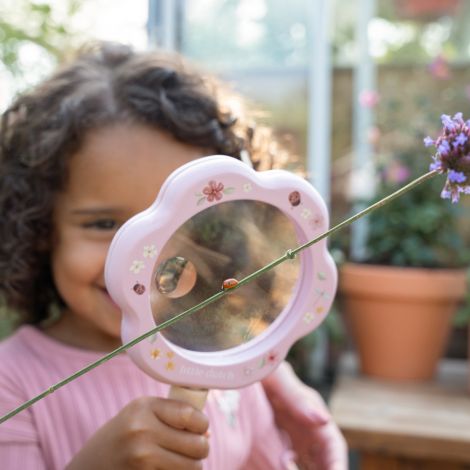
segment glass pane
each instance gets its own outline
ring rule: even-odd
[[[154,320],[158,324],[195,305],[217,292],[226,278],[241,279],[284,254],[286,250],[296,245],[297,241],[293,224],[281,211],[271,205],[254,201],[234,201],[220,204],[204,210],[190,219],[177,230],[162,250],[154,268],[151,301]],[[246,343],[266,330],[277,318],[289,301],[299,274],[299,260],[294,260],[280,265],[183,320],[164,330],[162,334],[173,343],[187,349],[199,351],[220,351]]]
[[[315,8],[310,0],[292,0],[288,2],[281,0],[202,0],[195,2],[186,0],[183,4],[181,36],[181,52],[198,64],[203,64],[209,71],[218,73],[265,113],[264,122],[275,130],[276,137],[292,155],[288,168],[305,167],[307,107],[308,103],[307,90],[309,51],[312,29],[310,25]]]
[[[213,68],[221,69],[228,68],[248,68],[297,66],[306,64],[308,58],[307,49],[311,6],[307,0],[291,0],[287,2],[283,0],[200,0],[196,2],[185,0],[184,5],[184,21],[182,31],[182,53]]]

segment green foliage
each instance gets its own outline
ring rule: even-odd
[[[469,268],[466,275],[467,283],[467,287],[466,294],[464,300],[461,305],[454,318],[454,325],[458,327],[462,327],[468,324],[470,320],[470,268]]]
[[[376,264],[437,268],[442,267],[456,267],[465,266],[470,260],[470,255],[459,229],[459,215],[462,211],[461,207],[446,200],[441,199],[439,195],[445,181],[445,177],[435,177],[369,215],[368,234],[366,244],[368,253],[365,262]],[[394,166],[402,171],[410,171],[408,181],[426,172],[429,162],[425,157],[409,153],[402,153],[394,158]],[[382,198],[403,186],[406,182],[394,180],[389,177],[389,168],[380,168],[380,182],[378,190],[373,202]]]
[[[41,52],[50,59],[52,66],[61,61],[77,39],[79,38],[70,25],[71,20],[81,7],[85,0],[65,0],[57,8],[57,2],[53,3],[49,1],[4,0],[0,1],[0,74],[4,70],[8,71],[14,79],[16,91],[35,78],[29,76],[35,73],[30,69],[25,69],[24,65],[21,60],[22,51],[29,46],[34,46],[38,49],[33,53]],[[15,327],[17,319],[14,312],[9,311],[0,298],[0,339],[11,333]]]
[[[60,62],[78,40],[78,35],[71,26],[72,19],[80,9],[85,0],[65,0],[59,5],[50,1],[6,0],[0,6],[0,62],[16,79],[25,75],[24,65],[22,65],[21,54],[25,47],[34,46],[50,60],[53,66]],[[27,70],[29,75],[32,70]]]
[[[365,259],[355,260],[372,264],[436,268],[457,267],[466,267],[470,261],[470,253],[464,235],[462,223],[468,215],[464,196],[461,204],[453,204],[448,200],[441,199],[440,194],[445,182],[445,176],[436,176],[382,207],[367,216],[368,233],[365,242],[367,252]],[[361,201],[367,206],[403,187],[406,183],[427,172],[432,159],[433,148],[425,148],[423,138],[428,135],[435,137],[440,133],[440,123],[439,116],[444,112],[451,114],[461,110],[467,117],[468,111],[464,101],[460,109],[443,110],[439,97],[416,92],[412,95],[403,90],[400,96],[392,90],[387,100],[381,100],[377,110],[377,129],[387,129],[386,134],[380,132],[376,145],[376,188],[375,195],[371,200]],[[412,117],[406,120],[406,116]]]

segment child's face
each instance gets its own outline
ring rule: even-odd
[[[60,321],[45,330],[52,336],[71,345],[96,350],[109,350],[120,344],[120,313],[106,291],[104,279],[104,265],[110,242],[116,231],[127,219],[146,208],[153,202],[162,184],[172,171],[184,164],[205,154],[202,149],[179,143],[166,134],[141,126],[118,125],[93,132],[88,136],[82,149],[71,159],[69,180],[64,192],[57,198],[54,214],[55,237],[52,254],[52,267],[55,284],[67,307]]]

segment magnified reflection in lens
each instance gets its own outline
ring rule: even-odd
[[[192,262],[180,256],[176,256],[167,259],[158,266],[155,276],[155,280],[156,286],[159,292],[171,298],[178,298],[187,294],[195,285],[197,278],[197,272]]]

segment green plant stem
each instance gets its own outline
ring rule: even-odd
[[[309,247],[324,238],[336,232],[349,225],[358,219],[379,208],[391,202],[420,184],[439,174],[437,170],[433,170],[415,179],[401,188],[378,201],[333,227],[319,236],[292,250],[292,254],[295,255],[304,249]]]
[[[96,361],[88,365],[61,381],[55,384],[0,418],[0,424],[6,421],[22,411],[28,408],[38,401],[79,377],[111,359],[147,338],[170,326],[178,321],[210,304],[228,293],[228,291],[220,291],[196,305],[188,309],[161,323],[154,328],[139,336],[127,343],[122,345]]]
[[[147,338],[157,333],[189,315],[201,309],[256,278],[283,262],[289,259],[293,259],[298,253],[330,235],[349,225],[358,219],[386,204],[412,189],[416,186],[438,174],[438,171],[433,170],[419,177],[398,190],[333,227],[325,232],[294,249],[287,250],[285,254],[263,267],[240,280],[234,288],[226,290],[220,291],[196,305],[180,313],[131,341],[123,345],[106,355],[52,386],[8,413],[0,418],[0,424],[6,421],[22,411],[28,408],[38,401],[79,377],[111,359]]]

